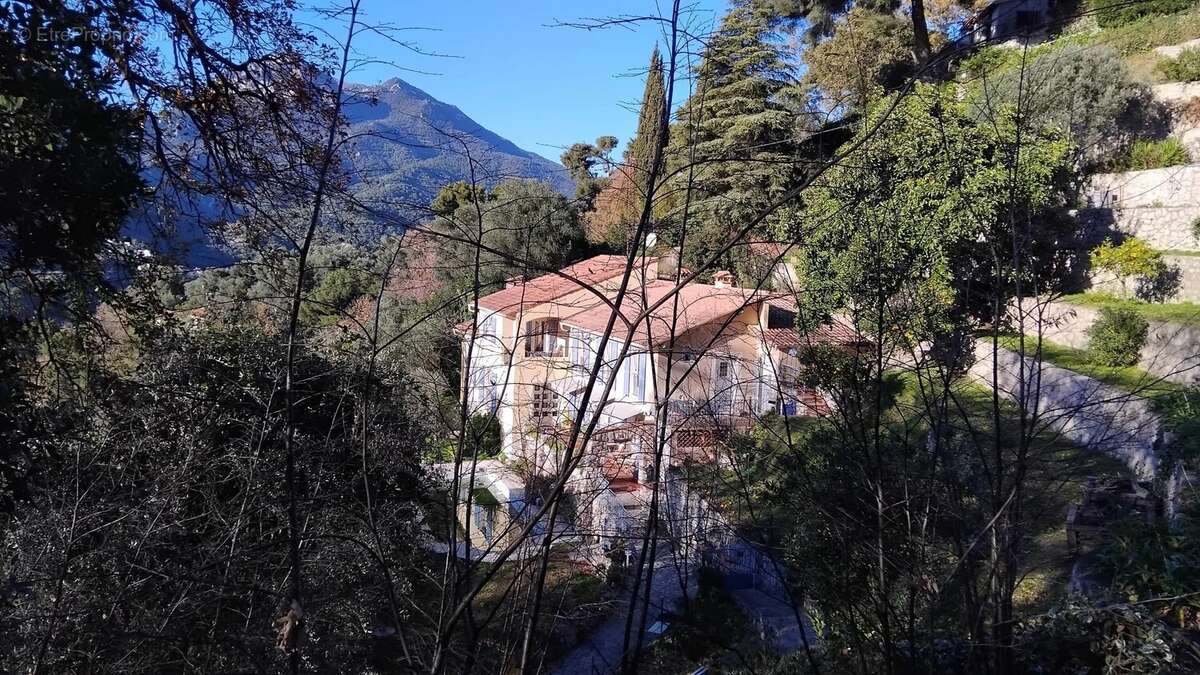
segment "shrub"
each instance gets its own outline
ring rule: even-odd
[[[466,430],[463,441],[463,458],[490,459],[500,454],[501,448],[501,431],[499,423],[495,416],[488,414],[473,414],[467,420]],[[448,438],[441,445],[441,451],[438,461],[453,461],[458,447],[458,438]]]
[[[1199,217],[1193,221],[1191,225],[1191,233],[1194,239],[1200,244],[1200,217]]]
[[[1123,142],[1140,131],[1143,125],[1141,118],[1154,112],[1147,87],[1134,81],[1120,54],[1108,47],[1070,45],[1034,56],[1022,67],[1010,68],[982,80],[968,99],[975,116],[990,118],[994,109],[1004,106],[1017,107],[1019,96],[1021,112],[1037,126],[1052,126],[1068,133],[1070,142],[1087,159],[1094,160],[1121,147]]]
[[[1145,52],[1159,46],[1177,44],[1200,37],[1200,13],[1195,11],[1168,16],[1157,16],[1147,17],[1129,24],[1104,31],[1101,36],[1102,42],[1116,49],[1123,55],[1128,55]]]
[[[1136,310],[1127,307],[1113,308],[1106,308],[1100,310],[1099,316],[1088,330],[1089,342],[1089,350],[1093,359],[1099,364],[1109,366],[1130,366],[1137,363],[1148,333],[1149,324]]]
[[[1018,623],[1016,656],[1025,668],[1021,672],[1048,673],[1151,673],[1184,672],[1178,669],[1180,661],[1195,665],[1190,642],[1176,635],[1168,624],[1162,621],[1153,607],[1135,604],[1113,604],[1093,606],[1073,596],[1064,604]]]
[[[1189,164],[1190,157],[1186,149],[1178,139],[1168,138],[1160,141],[1137,140],[1131,145],[1126,155],[1115,162],[1112,168],[1117,171],[1131,171],[1152,169]]]
[[[1132,23],[1144,17],[1165,15],[1186,10],[1192,7],[1194,0],[1138,0],[1134,3],[1127,0],[1090,0],[1091,9],[1096,13],[1097,22],[1103,27],[1116,27]]]
[[[1155,68],[1155,72],[1168,82],[1188,82],[1200,80],[1200,49],[1194,48],[1189,48],[1183,50],[1177,57],[1164,60],[1158,63]]]
[[[1114,245],[1111,240],[1106,240],[1090,252],[1090,261],[1093,269],[1108,272],[1115,275],[1121,283],[1123,291],[1127,291],[1126,284],[1129,279],[1135,279],[1142,284],[1152,283],[1166,270],[1161,253],[1151,248],[1142,240],[1135,237],[1129,237],[1119,245]]]

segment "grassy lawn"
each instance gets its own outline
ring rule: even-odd
[[[1104,454],[1084,450],[1062,437],[1047,430],[1034,435],[1029,450],[1024,511],[1028,524],[1028,536],[1021,549],[1022,566],[1025,572],[1015,591],[1014,601],[1019,612],[1033,614],[1047,610],[1066,597],[1066,587],[1074,559],[1066,543],[1065,518],[1068,505],[1080,501],[1088,477],[1113,477],[1130,475],[1124,464]],[[993,434],[994,425],[992,391],[985,386],[963,379],[954,386],[953,394],[960,412],[951,423],[965,434],[969,425],[976,435],[975,443],[987,447]],[[895,398],[899,410],[911,405],[914,412],[923,408],[917,393],[917,378],[909,373],[896,375],[903,386]],[[1001,437],[1007,439],[1006,446],[1015,447],[1019,428],[1018,413],[1013,403],[1001,401]]]
[[[1112,308],[1127,307],[1133,309],[1148,320],[1200,326],[1200,305],[1188,302],[1164,304],[1143,302],[1134,300],[1123,300],[1106,293],[1083,293],[1063,296],[1059,300],[1066,303],[1097,308]]]
[[[1104,383],[1147,399],[1164,413],[1173,399],[1186,390],[1184,386],[1161,378],[1134,366],[1123,367],[1101,365],[1094,362],[1087,350],[1069,347],[1042,338],[1039,346],[1036,336],[1025,336],[1025,350],[1027,355],[1032,355],[1040,346],[1041,358],[1046,362],[1091,377]],[[1000,336],[999,342],[1001,346],[1014,351],[1020,346],[1016,335]]]

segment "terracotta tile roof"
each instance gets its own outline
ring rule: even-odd
[[[839,321],[835,321],[829,324],[825,324],[812,331],[801,333],[794,328],[781,328],[769,329],[762,331],[764,340],[769,344],[785,349],[795,347],[807,347],[822,344],[845,345],[856,345],[868,341],[850,326]]]
[[[771,259],[780,258],[784,257],[787,252],[793,252],[799,249],[795,246],[785,242],[767,241],[751,241],[746,244],[752,254]]]
[[[736,312],[766,298],[765,294],[749,289],[734,287],[721,287],[692,283],[684,286],[678,293],[678,304],[673,298],[666,301],[652,311],[649,330],[644,319],[634,326],[634,341],[647,347],[652,340],[655,347],[669,341],[672,325],[677,336],[699,326],[721,320]],[[653,305],[666,296],[675,288],[672,282],[656,280],[646,284],[644,304],[641,291],[628,296],[622,304],[621,315],[627,322],[618,321],[614,326],[613,337],[623,339],[629,334],[629,328],[625,323],[636,318],[646,306]],[[595,305],[563,319],[564,324],[597,333],[602,332],[606,326],[612,310],[598,301]]]
[[[536,277],[523,283],[518,283],[480,298],[479,305],[489,310],[498,311],[511,318],[516,317],[519,313],[558,299],[581,289],[583,284],[592,285],[618,277],[624,272],[626,257],[616,255],[599,255],[563,268],[559,273],[550,273]],[[647,265],[657,260],[648,259]]]

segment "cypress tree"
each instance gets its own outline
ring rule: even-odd
[[[648,190],[654,152],[657,143],[658,127],[666,97],[662,59],[656,45],[651,55],[639,115],[637,130],[623,154],[623,164],[610,174],[608,183],[595,200],[595,208],[588,216],[589,238],[598,243],[603,243],[617,250],[624,250],[633,227],[640,219],[645,195]]]
[[[633,169],[641,178],[638,186],[644,186],[645,177],[650,171],[658,134],[658,126],[663,110],[666,95],[663,77],[663,64],[657,45],[651,54],[645,86],[640,108],[636,134],[626,149],[624,156],[625,164]]]

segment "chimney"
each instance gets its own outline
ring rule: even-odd
[[[668,280],[674,280],[679,268],[677,253],[671,252],[658,257],[654,278]]]
[[[718,288],[728,288],[734,286],[734,279],[733,275],[730,271],[720,270],[713,273],[714,285]]]

